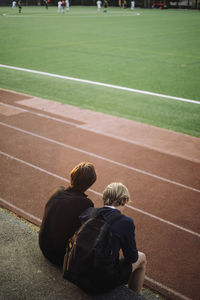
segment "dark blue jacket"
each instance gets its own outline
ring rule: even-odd
[[[136,246],[135,235],[135,228],[133,220],[129,217],[122,214],[122,217],[115,221],[111,226],[112,235],[113,255],[112,260],[108,269],[110,274],[106,275],[111,275],[115,272],[115,268],[119,261],[119,254],[121,248],[123,255],[127,263],[133,263],[137,261],[138,257],[138,251]],[[110,207],[106,207],[100,208],[98,210],[98,214],[102,214],[106,216],[112,214],[115,209]],[[79,217],[82,223],[89,219],[91,214],[91,209],[93,208],[86,209]]]

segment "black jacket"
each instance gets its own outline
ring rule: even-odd
[[[46,205],[42,222],[39,234],[39,245],[45,257],[53,263],[58,265],[62,265],[66,249],[68,239],[72,237],[75,232],[81,225],[79,215],[86,209],[94,206],[92,201],[85,194],[70,188],[65,189],[64,187],[60,187],[50,198]]]

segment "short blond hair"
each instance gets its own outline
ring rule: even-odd
[[[129,202],[130,196],[129,192],[126,186],[121,183],[117,183],[115,182],[110,184],[104,189],[103,196],[104,205],[121,206]]]

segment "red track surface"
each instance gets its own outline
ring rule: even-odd
[[[0,201],[1,205],[13,211],[39,226],[42,217],[45,204],[53,190],[60,185],[65,185],[72,167],[81,161],[89,161],[95,164],[98,177],[97,181],[88,193],[97,206],[101,206],[101,194],[106,185],[114,181],[121,181],[127,186],[132,197],[132,203],[126,208],[125,213],[133,218],[136,226],[136,236],[138,249],[146,253],[148,261],[147,274],[145,283],[172,299],[200,299],[199,285],[200,281],[200,220],[199,216],[200,196],[200,159],[200,143],[199,139],[179,134],[145,125],[141,125],[142,130],[148,130],[148,137],[143,147],[141,137],[134,132],[134,128],[138,132],[137,123],[129,121],[124,121],[119,118],[105,116],[101,121],[104,125],[99,127],[100,121],[97,117],[103,115],[94,113],[93,126],[88,125],[87,111],[80,110],[80,118],[75,119],[69,109],[67,116],[56,110],[57,105],[55,102],[54,114],[31,106],[29,101],[32,97],[3,90],[0,90],[0,120],[1,132],[0,151],[1,180]],[[170,138],[167,146],[163,148],[161,144],[167,145],[166,137]],[[97,130],[101,127],[101,133],[97,133]],[[119,137],[115,136],[117,131],[119,133]],[[158,140],[164,142],[159,145]],[[185,149],[179,145],[185,145]],[[115,124],[117,119],[117,130]]]

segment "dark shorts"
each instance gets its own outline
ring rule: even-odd
[[[83,277],[78,279],[68,277],[67,279],[68,279],[76,284],[81,288],[87,292],[90,293],[95,293],[106,292],[118,286],[127,284],[132,271],[132,265],[131,263],[127,263],[124,259],[121,259],[116,267],[114,274],[111,276],[107,276],[96,273],[97,274],[93,274],[92,278]]]
[[[132,271],[132,265],[131,263],[127,263],[124,259],[120,259],[119,264],[116,268],[115,274],[112,276],[111,280],[111,284],[113,287],[121,285],[127,284]]]

